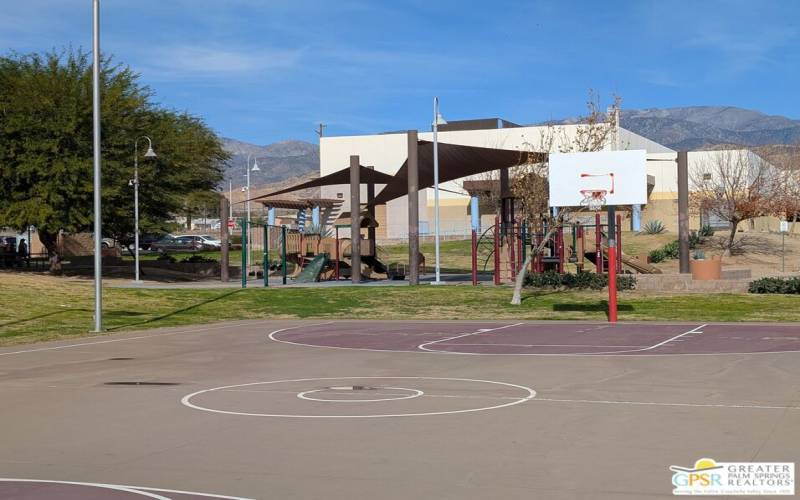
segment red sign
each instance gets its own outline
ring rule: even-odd
[[[229,219],[227,223],[228,228],[230,229],[234,229],[236,226],[236,224],[234,220],[233,219]]]

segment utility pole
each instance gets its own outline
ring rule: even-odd
[[[322,138],[324,134],[324,130],[326,127],[326,125],[322,123],[321,122],[318,126],[318,129],[319,130],[315,131],[320,138]]]

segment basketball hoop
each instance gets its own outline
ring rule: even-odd
[[[583,198],[580,204],[581,206],[586,208],[591,211],[599,211],[606,203],[606,198],[607,190],[581,190],[580,192]]]

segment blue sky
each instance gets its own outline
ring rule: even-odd
[[[286,139],[316,140],[316,123],[326,123],[329,135],[347,135],[414,128],[429,129],[432,97],[438,94],[445,119],[459,119],[498,116],[523,124],[583,113],[588,89],[595,89],[607,103],[614,92],[623,98],[623,108],[665,107],[691,105],[733,105],[800,119],[800,1],[571,1],[327,0],[102,0],[102,49],[139,72],[162,104],[201,116],[221,135],[259,144]],[[0,47],[25,52],[72,46],[91,48],[91,0],[5,0],[0,18]]]

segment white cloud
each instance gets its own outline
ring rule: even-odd
[[[148,77],[157,80],[170,80],[201,77],[206,78],[234,76],[238,74],[255,76],[269,70],[287,70],[295,66],[299,61],[302,50],[285,50],[266,48],[233,49],[214,46],[200,46],[179,45],[164,47],[149,55],[138,54],[137,61],[144,61],[135,67]]]

